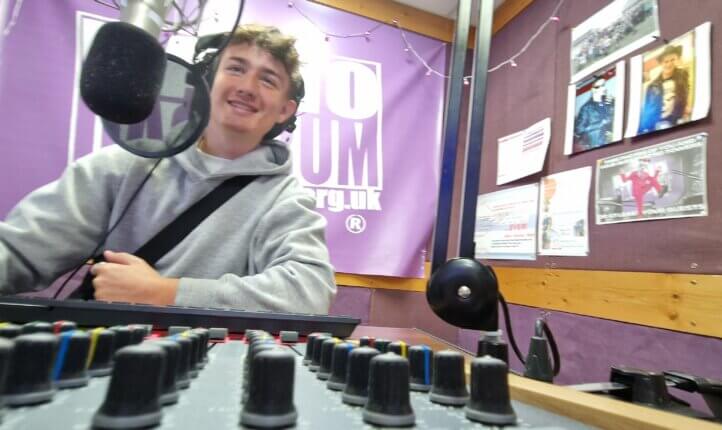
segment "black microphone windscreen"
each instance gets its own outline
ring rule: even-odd
[[[105,24],[98,30],[82,67],[80,83],[80,92],[82,98],[91,111],[108,120],[122,124],[130,124],[137,123],[147,118],[151,113],[162,86],[166,65],[166,56],[163,48],[156,39],[144,30],[125,22],[114,22]]]

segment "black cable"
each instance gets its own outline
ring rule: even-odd
[[[500,291],[498,294],[504,316],[505,325],[507,329],[509,340],[516,356],[522,364],[526,364],[518,347],[514,336],[510,319],[508,305]],[[541,319],[543,331],[549,341],[550,346],[552,353],[554,362],[553,371],[555,377],[559,374],[561,367],[561,359],[558,348],[551,330],[545,320]],[[494,279],[498,283],[496,275],[493,269],[489,266],[487,266]]]
[[[239,23],[245,3],[245,0],[241,0],[239,7],[238,13],[236,17],[235,21],[230,31],[225,39],[218,49],[212,54],[207,61],[207,64],[212,64],[215,59],[228,45],[232,39],[236,29]]]
[[[557,376],[559,374],[561,366],[561,360],[559,352],[553,335],[546,321],[542,320],[542,326],[543,330],[549,341],[551,349],[553,355],[554,365],[554,376]]]
[[[149,179],[151,175],[163,159],[159,158],[134,192],[123,210],[116,221],[102,238],[97,245],[91,254],[82,261],[65,280],[58,289],[53,296],[53,299],[57,299],[60,293],[66,286],[70,279],[72,279],[81,268],[86,265],[87,261],[96,256],[97,252],[105,243],[110,234],[113,232],[125,215],[142,188]]]
[[[524,359],[518,347],[514,336],[510,319],[509,314],[508,306],[501,292],[498,293],[499,298],[499,302],[501,303],[504,316],[505,325],[507,330],[509,340],[511,344],[515,354],[520,362],[523,364],[526,364]]]

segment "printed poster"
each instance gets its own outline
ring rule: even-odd
[[[477,201],[475,235],[476,251],[474,256],[478,259],[495,259],[534,260],[536,252],[536,224],[539,193],[539,185],[535,183],[530,185],[522,186],[487,194],[479,195]]]

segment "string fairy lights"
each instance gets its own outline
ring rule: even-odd
[[[489,69],[488,73],[494,72],[500,69],[507,64],[513,68],[518,67],[517,59],[529,50],[534,41],[546,28],[551,22],[559,22],[558,12],[566,0],[559,0],[550,17],[543,22],[537,30],[522,47],[519,51],[506,60]],[[325,41],[330,41],[331,38],[338,38],[342,39],[363,37],[370,41],[372,33],[380,28],[385,23],[380,23],[364,32],[348,34],[337,34],[324,31],[321,27],[306,14],[302,10],[298,8],[293,0],[289,0],[287,4],[289,8],[293,8],[319,31],[324,35]],[[411,53],[416,59],[426,70],[425,75],[428,76],[434,75],[448,79],[449,75],[442,73],[430,66],[426,60],[420,55],[409,41],[404,30],[396,18],[390,23],[398,29],[404,46],[403,51],[407,53]],[[464,85],[469,85],[473,76],[464,76],[463,81]]]

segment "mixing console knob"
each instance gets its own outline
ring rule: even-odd
[[[39,332],[46,333],[52,333],[54,332],[52,324],[44,321],[33,321],[35,322],[30,322],[23,325],[21,329],[21,334],[41,333]]]
[[[309,365],[309,369],[313,372],[318,371],[320,365],[322,350],[322,346],[323,342],[331,338],[331,336],[325,334],[321,334],[313,340],[312,345],[312,359]]]
[[[1,394],[3,391],[8,372],[9,365],[13,349],[13,342],[4,338],[0,338],[0,410],[3,406],[3,399]],[[0,424],[2,421],[2,416],[0,412]]]
[[[313,355],[313,342],[315,338],[321,335],[320,333],[310,333],[306,338],[306,348],[303,361],[302,360],[303,365],[307,366],[311,363]]]
[[[58,337],[60,342],[57,357],[54,364],[53,373],[53,378],[56,382],[57,388],[74,388],[87,385],[89,379],[89,375],[86,368],[88,354],[90,346],[90,336],[86,333],[75,330],[62,332]]]
[[[327,380],[331,374],[332,366],[333,351],[336,344],[340,343],[342,341],[339,339],[334,337],[326,340],[322,343],[321,348],[321,356],[320,365],[316,375],[318,379],[323,380]]]
[[[96,412],[91,423],[96,427],[115,429],[122,428],[136,428],[152,426],[159,424],[162,417],[160,402],[161,384],[166,364],[166,355],[162,347],[148,343],[128,346],[116,351],[113,371],[104,402]]]
[[[516,415],[511,405],[509,391],[507,371],[508,367],[504,361],[488,356],[473,359],[471,365],[471,398],[465,410],[466,418],[489,425],[513,425],[516,421]]]
[[[58,345],[57,337],[48,333],[34,333],[20,336],[14,339],[14,348],[8,373],[8,377],[3,396],[6,404],[15,406],[39,403],[49,401],[54,395],[54,390],[52,382],[52,371]]]
[[[199,366],[202,369],[208,361],[207,354],[209,343],[210,336],[208,330],[204,328],[196,328],[191,331],[199,336],[200,343],[198,360]]]
[[[87,366],[89,375],[96,377],[109,375],[112,370],[112,360],[115,349],[115,332],[104,328],[97,328],[90,331],[90,349],[88,355]]]
[[[392,352],[403,357],[408,358],[408,346],[405,342],[401,341],[393,341],[395,342],[391,342],[388,346],[388,352]]]
[[[362,346],[367,346],[374,347],[374,343],[375,339],[372,337],[366,336],[362,336],[359,340],[359,345]]]
[[[365,404],[368,394],[369,368],[371,359],[380,354],[378,350],[370,347],[360,347],[351,351],[348,358],[348,363],[346,383],[342,397],[343,402],[348,404],[360,406]]]
[[[432,378],[433,382],[429,397],[432,402],[452,406],[463,406],[467,401],[469,397],[465,382],[464,365],[464,357],[460,352],[449,350],[443,350],[436,353],[434,357],[433,376]]]
[[[432,381],[431,377],[433,366],[433,350],[429,347],[425,345],[416,345],[409,348],[410,384],[410,389],[414,391],[427,392],[430,390]]]
[[[294,388],[295,354],[286,348],[277,347],[272,349],[258,352],[252,359],[251,365],[250,380],[248,388],[250,394],[242,409],[240,422],[243,426],[266,428],[274,428],[291,426],[296,422],[297,414],[293,399]]]
[[[180,346],[179,353],[176,382],[178,389],[187,389],[190,385],[191,355],[192,344],[190,339],[177,335],[170,338]]]
[[[166,405],[178,402],[179,394],[177,388],[177,379],[180,362],[180,345],[175,341],[164,339],[160,339],[149,342],[153,345],[160,346],[165,351],[166,361],[165,370],[162,377],[160,401],[161,405]]]
[[[375,348],[380,352],[383,353],[388,352],[388,348],[391,343],[391,341],[386,339],[376,339],[373,346]]]
[[[493,332],[488,332],[477,342],[477,357],[481,357],[487,355],[501,360],[508,364],[508,344],[501,339],[501,331],[495,331]]]
[[[70,331],[77,330],[77,323],[70,321],[61,320],[55,321],[52,325],[53,329],[53,333],[58,334],[64,332]]]
[[[110,328],[115,334],[114,340],[115,350],[118,350],[124,347],[132,344],[132,337],[130,328],[126,326],[114,326]]]
[[[146,327],[141,325],[132,325],[128,326],[130,331],[131,335],[131,344],[140,344],[149,333]]]
[[[410,404],[409,387],[409,364],[406,358],[393,353],[386,353],[374,357],[370,362],[368,389],[368,398],[363,413],[363,420],[374,425],[398,427],[414,425],[415,416]]]
[[[191,378],[197,378],[199,371],[198,358],[200,354],[199,350],[201,346],[200,337],[196,334],[191,331],[186,331],[179,336],[186,338],[191,342],[190,355],[190,361],[189,374]]]
[[[21,326],[15,324],[9,323],[0,323],[0,338],[4,338],[11,339],[16,337],[21,334]]]
[[[351,343],[338,343],[334,346],[331,366],[332,368],[331,373],[328,379],[327,386],[330,389],[339,391],[344,389],[346,384],[348,356],[354,347]]]
[[[282,347],[271,340],[266,340],[265,342],[255,341],[247,351],[247,354],[244,363],[242,385],[242,402],[245,402],[248,398],[250,394],[249,385],[252,378],[253,367],[252,369],[253,358],[259,353],[263,351],[279,348]]]

